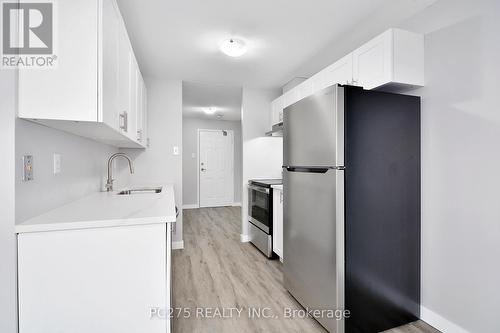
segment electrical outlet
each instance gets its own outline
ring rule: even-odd
[[[174,146],[173,149],[173,155],[179,155],[179,148],[178,146]]]
[[[192,153],[191,156],[193,159],[196,158],[196,153]]]
[[[24,155],[23,158],[23,181],[30,181],[34,179],[33,176],[33,156],[31,155]]]
[[[61,155],[57,153],[54,153],[53,156],[53,171],[54,175],[60,174],[61,172]]]

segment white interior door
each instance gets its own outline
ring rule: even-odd
[[[212,207],[232,205],[234,197],[234,170],[233,166],[234,162],[234,136],[233,131],[227,130],[199,130],[199,203],[200,207]]]

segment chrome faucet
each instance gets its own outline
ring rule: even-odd
[[[129,165],[130,173],[133,174],[134,172],[133,164],[131,160],[126,154],[122,153],[116,153],[112,155],[111,155],[108,161],[108,177],[106,185],[106,189],[108,192],[113,191],[113,181],[114,181],[112,173],[112,166],[114,159],[118,157],[122,157],[126,159],[127,160]]]

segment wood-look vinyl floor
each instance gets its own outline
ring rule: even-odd
[[[241,210],[238,206],[187,210],[183,211],[184,249],[173,251],[173,303],[175,308],[173,314],[173,331],[177,333],[276,332],[326,332],[315,320],[308,318],[285,318],[286,309],[301,309],[300,305],[292,298],[282,285],[283,274],[281,268],[282,264],[277,260],[267,260],[251,243],[240,243]],[[386,332],[395,333],[440,333],[420,320],[414,323]],[[254,312],[253,318],[248,313],[254,309],[261,309],[265,315],[273,318],[258,318],[258,314]],[[241,315],[235,309],[242,309]]]

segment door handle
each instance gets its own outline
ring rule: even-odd
[[[126,132],[128,132],[128,113],[125,111],[119,115],[119,128]]]
[[[325,173],[329,171],[327,170],[345,170],[345,166],[325,166],[327,167],[319,166],[283,166],[283,168],[290,172],[314,173]]]
[[[268,188],[258,187],[259,186],[248,185],[248,188],[251,190],[253,190],[264,193],[269,194],[269,192],[270,192]]]

